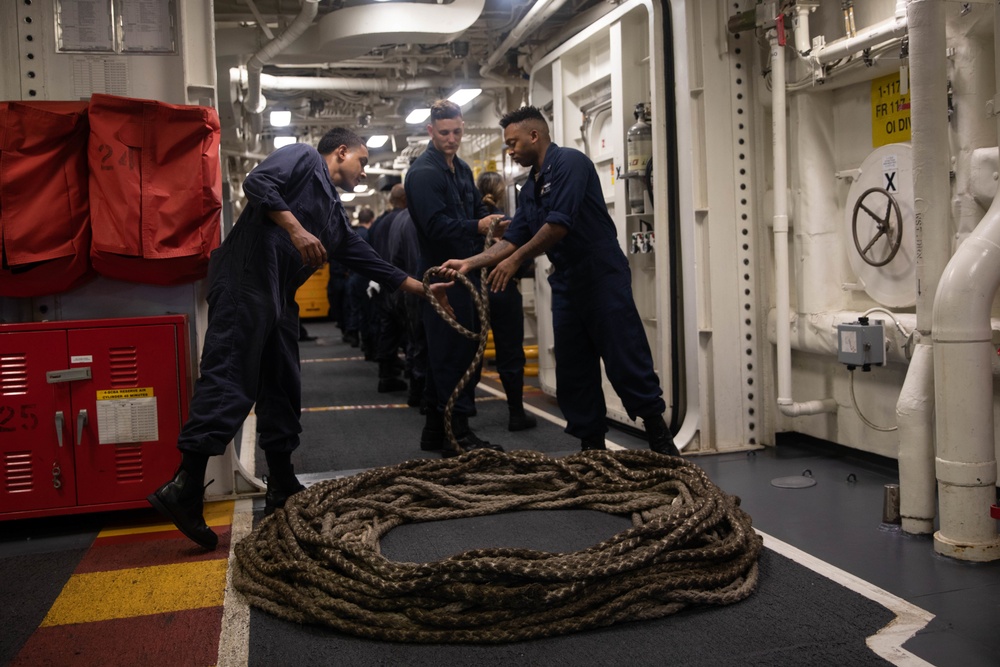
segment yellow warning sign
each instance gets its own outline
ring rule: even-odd
[[[899,71],[892,74],[873,80],[871,84],[872,132],[873,147],[878,147],[891,143],[909,142],[911,138],[910,111],[910,96],[908,88],[905,94],[901,93],[902,88]]]
[[[99,390],[97,392],[97,400],[119,400],[139,398],[148,398],[154,396],[154,388],[149,387],[145,388],[130,388]]]

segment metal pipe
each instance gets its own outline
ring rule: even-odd
[[[486,78],[492,78],[491,72],[500,60],[511,49],[520,46],[525,38],[565,4],[566,0],[538,0],[506,37],[492,52],[480,70],[480,75]]]
[[[912,534],[932,534],[936,512],[935,493],[936,483],[934,461],[934,432],[933,357],[931,344],[921,343],[916,346],[896,405],[899,445],[897,456],[900,482],[900,510],[902,531]]]
[[[907,30],[907,19],[905,3],[897,1],[894,17],[878,23],[857,32],[855,36],[842,38],[826,44],[812,51],[807,59],[815,66],[825,65],[860,52],[864,50],[905,34]]]
[[[775,270],[778,391],[777,404],[780,411],[787,416],[811,415],[837,411],[837,403],[833,398],[827,398],[805,402],[795,402],[792,398],[791,350],[790,337],[790,296],[788,219],[787,128],[785,102],[785,85],[786,81],[784,47],[779,44],[776,30],[769,32],[771,49],[772,132],[774,171],[773,191],[774,195],[773,229]]]
[[[318,0],[303,0],[301,11],[287,28],[276,38],[272,40],[250,57],[246,65],[248,85],[248,91],[243,103],[244,108],[252,114],[258,114],[263,111],[265,104],[261,91],[260,77],[263,66],[267,63],[276,55],[284,50],[304,33],[312,23],[318,12]]]
[[[1000,285],[1000,197],[996,197],[977,228],[959,247],[948,263],[941,277],[933,304],[932,331],[934,358],[936,459],[940,528],[934,535],[934,551],[962,560],[989,561],[1000,559],[1000,536],[989,509],[996,500],[997,463],[994,443],[993,384],[989,360],[995,353],[991,340],[990,317],[993,300]],[[944,3],[938,0],[912,0],[909,9],[914,18],[914,29],[922,31],[924,24],[917,21],[925,18],[927,32],[944,31]],[[1000,34],[1000,12],[995,12],[994,39]],[[995,49],[995,59],[1000,73],[1000,49]],[[917,41],[919,32],[911,35],[911,41]]]

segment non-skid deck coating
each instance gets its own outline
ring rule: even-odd
[[[725,608],[690,610],[668,618],[535,642],[493,647],[412,647],[337,636],[322,628],[295,626],[258,612],[236,609],[224,592],[233,504],[210,504],[210,523],[220,535],[219,550],[205,554],[150,510],[1,523],[0,531],[0,665],[307,665],[607,665],[818,665],[887,664],[855,637],[893,617],[893,595],[929,612],[903,611],[904,639],[930,615],[934,618],[889,658],[896,663],[996,667],[1000,653],[1000,564],[965,564],[934,555],[930,539],[906,537],[880,524],[883,484],[897,481],[891,462],[862,460],[835,449],[816,449],[808,438],[784,436],[779,447],[756,452],[694,458],[720,487],[741,497],[757,528],[767,534],[760,591],[746,601]],[[333,324],[309,322],[306,327],[320,340],[302,344],[304,386],[303,445],[295,454],[296,470],[310,480],[433,454],[418,450],[422,418],[414,408],[405,408],[405,393],[378,394],[376,366],[344,344]],[[595,525],[580,517],[560,517],[558,527],[547,527],[543,517],[488,517],[486,526],[434,525],[398,529],[386,536],[382,548],[396,557],[431,557],[437,549],[462,550],[486,534],[501,544],[514,533],[519,540],[558,540],[564,532],[568,549],[607,537],[606,515]],[[574,451],[577,441],[562,433],[556,401],[535,389],[525,391],[526,402],[555,421],[541,420],[537,430],[507,433],[505,403],[495,397],[499,384],[486,368],[472,425],[480,436],[509,448],[529,448],[557,455]],[[800,474],[807,467],[818,481],[811,489],[791,490],[772,487],[771,478]],[[644,447],[641,438],[613,429],[608,439],[628,448]],[[894,640],[892,624],[873,640],[884,656]],[[855,578],[870,594],[858,594],[844,584]],[[249,502],[246,506],[243,531],[249,529]],[[828,568],[833,579],[815,573]]]

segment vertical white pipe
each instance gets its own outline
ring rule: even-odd
[[[811,47],[811,43],[809,25],[809,15],[812,10],[809,6],[796,5],[793,25],[795,44],[796,50],[801,54],[807,53]]]
[[[774,169],[774,199],[773,232],[775,265],[777,366],[778,382],[777,404],[780,411],[787,416],[809,415],[835,411],[837,407],[836,401],[831,398],[798,403],[792,399],[791,350],[790,335],[790,289],[787,203],[788,199],[786,99],[785,91],[786,79],[784,49],[778,42],[776,31],[770,31],[772,91],[772,141]]]
[[[963,560],[988,561],[1000,559],[1000,537],[989,510],[996,497],[997,465],[994,442],[992,354],[990,318],[993,299],[1000,285],[1000,197],[997,197],[976,229],[954,254],[942,274],[933,304],[932,328],[936,411],[936,474],[938,479],[940,528],[934,536],[934,551]],[[944,3],[915,0],[910,5],[914,18],[927,18],[927,31],[944,30]],[[994,35],[1000,35],[1000,14],[995,13]],[[1000,63],[1000,49],[995,49],[995,58]],[[946,92],[939,90],[936,94],[943,97]],[[913,126],[916,132],[916,118],[912,118]]]
[[[918,330],[927,334],[931,328],[932,309],[938,282],[950,255],[950,149],[948,137],[946,34],[945,27],[945,4],[943,0],[911,0],[908,6],[911,82],[910,87],[915,226],[918,243],[916,257],[917,296],[916,309]]]
[[[900,483],[900,512],[903,532],[913,534],[932,534],[936,512],[936,483],[934,459],[934,436],[933,357],[931,344],[920,343],[915,348],[896,407],[899,440],[898,459]]]

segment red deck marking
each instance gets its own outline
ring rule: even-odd
[[[230,540],[230,527],[226,526],[213,529],[219,537],[218,547],[213,551],[206,551],[198,546],[178,531],[172,531],[112,536],[96,540],[76,568],[75,574],[172,564],[176,563],[223,559],[228,559]]]
[[[179,665],[215,665],[217,660],[222,617],[222,606],[132,618],[39,628],[29,639],[11,663],[12,667],[30,667],[72,665],[76,667],[173,667]]]

